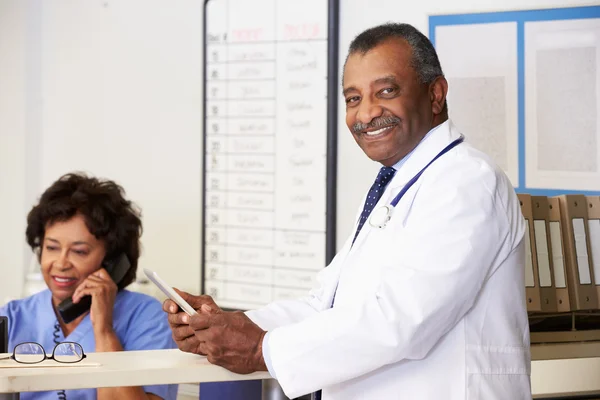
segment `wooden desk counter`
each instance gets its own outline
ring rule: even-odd
[[[52,390],[128,386],[137,386],[155,384],[195,383],[261,379],[271,379],[267,372],[242,375],[232,373],[223,368],[210,364],[205,357],[182,352],[177,349],[168,350],[132,351],[97,353],[88,353],[85,361],[102,364],[98,366],[79,366],[39,368],[0,368],[0,393],[11,393]]]
[[[210,364],[205,357],[182,352],[176,349],[163,350],[91,353],[87,355],[86,361],[101,364],[101,366],[33,368],[0,368],[0,393],[14,393],[36,391],[125,386],[135,386],[155,384],[169,384],[271,379],[270,375],[265,372],[242,375],[232,373],[220,367]],[[559,398],[577,394],[591,394],[600,393],[600,356],[591,358],[582,358],[539,360],[532,361],[532,386],[533,398]]]

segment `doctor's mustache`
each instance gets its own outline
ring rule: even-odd
[[[378,129],[395,124],[397,124],[401,122],[400,118],[393,116],[389,116],[387,117],[381,117],[374,119],[369,123],[365,124],[358,122],[353,125],[352,129],[352,133],[357,134],[369,129]]]

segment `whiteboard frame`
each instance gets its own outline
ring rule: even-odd
[[[326,149],[327,153],[326,168],[326,213],[325,236],[325,265],[329,264],[333,259],[336,253],[336,227],[337,219],[336,215],[337,193],[337,147],[338,117],[339,59],[339,0],[327,0],[328,6],[327,29],[327,128]],[[203,10],[203,73],[202,136],[202,146],[201,153],[203,160],[202,164],[201,195],[201,214],[202,218],[201,235],[201,252],[200,256],[201,268],[201,293],[206,294],[206,282],[205,278],[206,268],[205,258],[206,250],[206,195],[207,185],[206,181],[207,167],[206,147],[207,143],[207,89],[207,37],[208,3],[212,0],[205,0]]]

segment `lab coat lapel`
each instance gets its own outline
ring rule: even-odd
[[[391,194],[396,195],[408,181],[412,178],[422,169],[449,144],[460,137],[460,133],[455,130],[450,120],[448,120],[440,125],[435,131],[419,144],[410,157],[395,175],[394,179],[390,182],[389,189],[386,194]]]
[[[455,129],[451,121],[449,120],[440,125],[435,131],[419,144],[410,157],[397,172],[377,204],[374,208],[374,210],[385,204],[389,204],[393,198],[397,195],[411,178],[412,178],[449,144],[454,140],[460,137],[460,133]],[[367,219],[350,251],[359,248],[372,229]]]

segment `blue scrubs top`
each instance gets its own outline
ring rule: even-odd
[[[47,354],[51,354],[56,342],[71,341],[81,344],[85,353],[95,352],[95,339],[89,313],[83,319],[73,332],[65,338],[61,330],[56,331],[57,318],[52,306],[51,292],[48,289],[24,299],[12,301],[0,308],[0,316],[8,316],[9,336],[9,352],[12,352],[16,345],[23,342],[37,342],[43,346]],[[176,348],[168,323],[166,314],[162,310],[162,305],[157,299],[141,293],[122,290],[117,294],[113,314],[113,328],[122,345],[125,350],[143,350]],[[144,387],[144,391],[155,394],[164,399],[175,400],[177,396],[177,385],[153,385]],[[65,390],[67,399],[97,399],[96,389]],[[57,391],[21,393],[21,400],[38,399],[56,400],[60,398]]]

